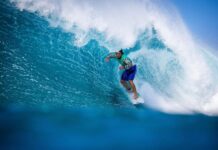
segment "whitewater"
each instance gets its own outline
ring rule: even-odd
[[[18,64],[13,64],[13,68],[17,71],[23,72],[19,79],[25,78],[25,73],[31,80],[31,82],[38,85],[38,91],[32,96],[34,84],[29,90],[25,90],[23,98],[26,96],[30,99],[48,99],[53,100],[55,94],[60,99],[66,99],[70,105],[88,105],[93,102],[88,99],[94,99],[100,103],[107,103],[112,98],[121,101],[119,105],[128,105],[125,99],[122,98],[125,93],[119,83],[119,74],[116,63],[109,64],[105,64],[103,59],[107,53],[115,51],[121,48],[125,51],[138,67],[138,71],[135,80],[137,89],[145,101],[145,105],[157,110],[169,113],[180,113],[184,114],[201,113],[208,115],[218,115],[218,60],[216,55],[209,50],[204,44],[197,41],[192,35],[176,8],[167,1],[162,2],[155,0],[124,0],[119,1],[113,0],[109,1],[99,0],[66,0],[62,1],[54,0],[9,0],[20,11],[26,11],[35,14],[48,22],[51,29],[45,30],[46,23],[42,21],[33,29],[24,29],[24,33],[28,31],[32,32],[36,35],[38,31],[42,32],[45,39],[38,39],[43,45],[29,45],[33,49],[28,53],[38,54],[39,58],[44,58],[42,63],[38,62],[39,66],[47,64],[44,69],[28,61],[39,59],[17,58],[26,63],[23,68]],[[18,88],[13,88],[9,81],[8,90],[1,90],[4,97],[13,90],[23,92],[23,90]],[[21,81],[16,83],[25,89],[30,87],[29,83],[25,83]],[[45,71],[55,72],[57,76],[51,76]],[[34,73],[24,67],[30,65]],[[3,78],[7,80],[11,79],[6,74]],[[19,96],[16,95],[5,99],[12,99]],[[6,70],[10,73],[9,69],[5,68],[4,73],[7,74]],[[82,96],[82,101],[75,101]],[[63,36],[56,32],[64,32]],[[58,67],[59,69],[52,70],[53,67]],[[39,95],[40,92],[47,96]],[[98,89],[104,89],[99,93]],[[26,36],[22,36],[21,41]],[[4,84],[2,80],[0,84]],[[43,22],[44,25],[39,25]],[[60,44],[55,44],[54,41]]]

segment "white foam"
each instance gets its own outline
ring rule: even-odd
[[[42,16],[46,17],[52,24],[56,26],[60,26],[68,31],[73,31],[76,35],[78,39],[77,42],[79,45],[83,45],[92,37],[86,38],[89,36],[88,32],[93,29],[106,34],[105,35],[106,41],[110,43],[110,44],[114,42],[114,48],[118,48],[116,46],[119,42],[119,47],[129,47],[133,45],[137,39],[139,33],[145,29],[148,25],[152,23],[151,16],[153,11],[151,6],[149,6],[153,4],[148,0],[141,1],[139,0],[134,0],[120,1],[112,0],[108,1],[84,0],[66,0],[62,1],[54,0],[10,0],[13,2],[22,10],[24,9],[33,12],[38,12]]]

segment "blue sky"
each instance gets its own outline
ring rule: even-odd
[[[216,49],[218,52],[218,0],[169,0],[176,6],[184,20],[189,29],[196,38],[199,39],[211,47]]]

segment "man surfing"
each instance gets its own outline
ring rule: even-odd
[[[120,70],[124,70],[124,72],[122,74],[120,82],[128,92],[133,92],[134,96],[132,97],[136,100],[138,98],[138,94],[134,83],[133,81],[136,73],[137,68],[135,64],[134,66],[131,60],[131,59],[124,54],[122,49],[117,52],[113,52],[108,54],[108,55],[105,59],[106,62],[109,62],[111,58],[113,58],[117,59],[121,66],[119,68]],[[130,85],[132,87],[129,87],[129,83]]]

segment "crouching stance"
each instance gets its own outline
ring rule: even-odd
[[[129,58],[124,54],[122,50],[121,50],[117,52],[110,53],[105,59],[106,62],[109,62],[110,59],[113,58],[117,59],[121,66],[118,68],[121,70],[125,69],[124,70],[124,72],[122,74],[120,82],[121,82],[121,83],[125,88],[128,92],[133,92],[134,96],[133,98],[136,99],[138,98],[138,94],[134,83],[133,81],[136,73],[137,68],[135,64],[134,66],[133,64],[130,58]]]

